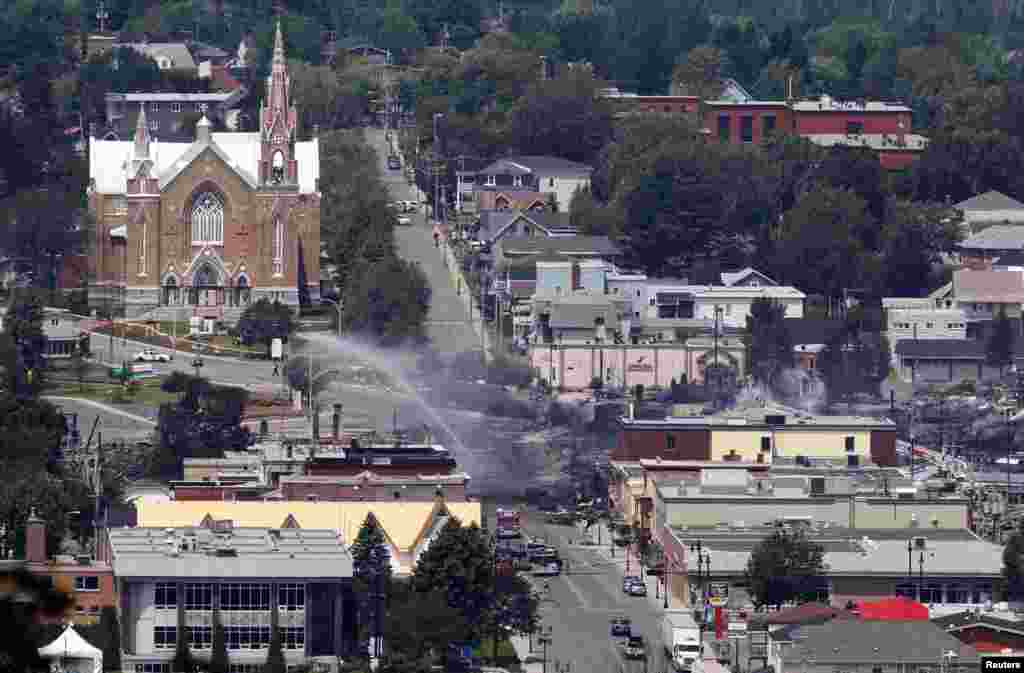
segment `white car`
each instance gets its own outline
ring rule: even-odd
[[[146,349],[135,354],[134,360],[138,362],[168,362],[172,359],[168,354],[151,349]]]
[[[412,220],[408,217],[402,216],[397,218],[397,224],[403,226],[408,226],[412,225]]]

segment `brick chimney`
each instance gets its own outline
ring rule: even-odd
[[[26,560],[30,563],[45,563],[48,559],[46,548],[46,526],[44,520],[38,516],[34,507],[26,523]]]

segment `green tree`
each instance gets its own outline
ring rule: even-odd
[[[382,637],[385,617],[385,606],[391,593],[392,581],[392,570],[389,544],[382,528],[373,515],[369,514],[363,523],[350,550],[353,561],[353,578],[356,595],[360,597],[359,607],[360,641]]]
[[[777,237],[777,257],[773,266],[777,276],[809,293],[820,294],[831,300],[830,307],[841,299],[845,289],[858,287],[865,274],[864,253],[866,248],[858,235],[870,220],[864,200],[851,191],[824,187],[808,193],[785,215]]]
[[[424,336],[424,325],[430,307],[431,289],[424,273],[418,264],[397,258],[390,250],[388,255],[378,263],[364,266],[362,273],[348,283],[343,292],[342,322],[346,330],[369,338],[384,345],[396,344],[411,340],[420,341]]]
[[[612,137],[613,117],[611,108],[607,101],[597,95],[599,85],[592,75],[582,70],[569,72],[558,79],[540,81],[531,86],[512,113],[509,126],[510,140],[523,154],[548,154],[579,162],[590,162]]]
[[[1001,375],[1006,367],[1012,364],[1015,351],[1015,336],[1013,326],[1006,312],[1005,306],[1000,306],[1000,311],[993,323],[991,333],[986,343],[986,364],[991,366],[998,367]]]
[[[183,600],[179,600],[177,614],[176,643],[174,656],[171,662],[171,668],[173,673],[195,673],[197,669],[197,665],[190,648],[189,639],[184,613],[184,604]]]
[[[4,328],[0,336],[0,358],[4,371],[4,386],[8,393],[23,399],[35,399],[45,386],[45,381],[47,340],[42,328],[43,308],[39,300],[21,301],[16,298],[4,319]]]
[[[881,286],[876,293],[881,296],[915,296],[922,288],[940,285],[938,276],[943,260],[943,254],[953,252],[963,236],[963,217],[961,212],[944,205],[912,202],[890,198],[887,204],[881,230],[880,261],[881,274],[878,280]]]
[[[471,632],[475,637],[481,636],[491,601],[489,596],[494,586],[494,567],[491,547],[482,530],[475,523],[464,527],[459,520],[453,517],[445,525],[430,546],[419,558],[411,579],[413,588],[419,592],[437,592],[447,596],[448,605],[459,610],[470,624]]]
[[[1017,530],[1008,539],[1003,552],[1003,568],[1002,572],[1005,583],[1005,599],[1009,601],[1021,600],[1024,595],[1024,526],[1018,526]]]
[[[101,609],[100,620],[100,629],[103,634],[103,645],[102,649],[103,655],[104,671],[121,671],[121,649],[120,626],[116,607],[107,606]]]
[[[47,663],[37,654],[41,636],[41,618],[47,618],[51,620],[64,618],[73,601],[70,596],[55,588],[52,579],[44,575],[38,575],[23,569],[6,570],[2,573],[4,584],[11,587],[0,599],[0,628],[4,629],[5,636],[0,644],[0,662],[4,670],[19,673],[31,671],[47,671]]]
[[[255,342],[265,344],[268,358],[271,354],[271,346],[274,339],[281,339],[286,343],[295,328],[295,319],[293,310],[277,301],[272,302],[264,297],[249,305],[241,315],[238,325],[238,330],[244,343],[250,343]]]
[[[793,367],[795,363],[792,340],[785,323],[785,306],[778,302],[762,297],[752,302],[749,315],[746,320],[746,332],[744,339],[747,352],[748,367],[756,381],[775,389],[779,381],[779,377],[784,371]]]
[[[401,57],[404,53],[409,52],[422,48],[426,43],[425,38],[414,18],[404,13],[400,3],[390,0],[384,10],[381,19],[381,27],[378,37],[378,43],[380,47],[391,51],[395,58]]]
[[[758,607],[775,606],[794,600],[802,602],[815,600],[824,569],[824,548],[810,539],[805,531],[798,529],[792,530],[778,529],[754,547],[747,564],[746,576],[754,602]]]
[[[211,655],[207,670],[208,673],[227,673],[230,669],[230,660],[227,648],[224,629],[220,616],[219,611],[214,612],[212,636]]]
[[[674,68],[672,75],[673,90],[682,95],[698,96],[702,100],[713,100],[718,98],[724,87],[724,80],[729,67],[728,57],[722,50],[710,45],[701,45],[690,50],[686,55],[685,60]]]

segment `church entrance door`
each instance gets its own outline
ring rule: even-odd
[[[215,307],[223,304],[223,287],[220,283],[218,275],[208,264],[201,267],[195,274],[191,290],[190,303],[195,306],[206,307]]]

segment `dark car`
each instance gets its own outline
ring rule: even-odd
[[[612,637],[631,637],[631,620],[626,617],[618,617],[611,620],[610,632]]]
[[[388,156],[388,168],[392,170],[397,170],[401,169],[401,161],[399,157],[394,155]]]
[[[646,651],[643,637],[631,635],[625,644],[624,649],[625,656],[630,659],[644,659],[646,656]]]
[[[624,594],[625,593],[630,593],[630,587],[634,584],[642,582],[638,576],[628,575],[630,576],[624,576],[622,584]]]

